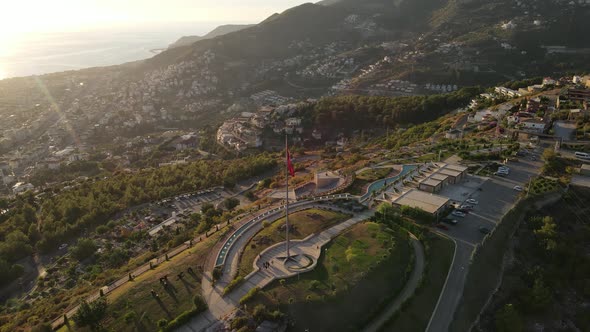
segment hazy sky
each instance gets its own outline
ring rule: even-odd
[[[79,27],[135,22],[222,22],[233,23],[257,22],[272,14],[309,1],[299,0],[0,0],[0,37],[6,37],[24,31],[49,31],[81,28]]]

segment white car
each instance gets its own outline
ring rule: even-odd
[[[478,203],[478,201],[474,199],[470,199],[472,198],[468,199],[465,202],[472,205],[477,205]]]
[[[523,188],[522,187],[517,185],[516,187],[515,185],[513,189],[516,191],[520,191],[518,192],[523,191]]]
[[[458,211],[453,211],[451,214],[454,216],[463,218],[464,216],[465,218],[466,214],[462,212]]]

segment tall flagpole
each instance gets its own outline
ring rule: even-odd
[[[285,208],[286,230],[286,260],[289,260],[291,256],[290,255],[290,249],[289,230],[290,226],[289,225],[288,213],[289,214],[288,210],[289,204],[289,189],[288,185],[289,179],[289,156],[288,145],[287,134],[285,134],[285,146],[286,150],[285,152],[286,160],[285,158],[286,166],[286,203]]]

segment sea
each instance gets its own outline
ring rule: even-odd
[[[43,74],[91,67],[115,65],[148,58],[153,56],[183,36],[188,35],[204,35],[222,23],[217,22],[197,23],[170,23],[144,24],[110,27],[99,27],[77,31],[24,33],[17,36],[0,46],[0,79]]]

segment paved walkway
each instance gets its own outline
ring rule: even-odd
[[[366,332],[377,332],[392,316],[401,306],[402,304],[412,296],[419,285],[424,273],[425,264],[425,260],[423,247],[419,240],[411,233],[411,243],[413,247],[416,259],[413,270],[406,284],[402,290],[392,302],[382,311],[380,315],[373,320],[364,330]]]
[[[205,272],[202,283],[203,294],[209,306],[208,311],[193,319],[177,331],[211,331],[220,325],[220,321],[230,316],[239,306],[239,300],[251,289],[255,287],[262,288],[275,279],[293,276],[298,274],[279,267],[281,265],[277,257],[285,256],[285,247],[284,243],[271,247],[264,251],[254,263],[258,269],[251,273],[242,284],[228,295],[222,296],[223,290],[230,281],[239,261],[239,252],[253,235],[257,233],[256,226],[245,232],[254,234],[244,234],[235,244],[232,248],[240,248],[235,252],[228,253],[223,276],[213,287],[211,272]],[[313,257],[315,263],[319,257],[323,246],[336,236],[348,228],[370,217],[375,212],[368,210],[322,232],[300,241],[293,241],[293,253],[305,254]],[[262,262],[272,261],[273,263],[270,269],[262,269]]]

